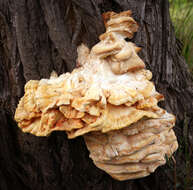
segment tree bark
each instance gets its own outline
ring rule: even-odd
[[[184,180],[182,176],[191,174],[191,170],[186,171],[187,161],[184,153],[188,145],[192,149],[193,143],[191,132],[193,129],[187,127],[193,123],[193,87],[192,78],[188,70],[185,62],[181,55],[180,48],[175,37],[169,14],[169,5],[168,0],[111,0],[38,0],[0,0],[0,132],[1,136],[0,145],[0,189],[4,190],[21,189],[33,189],[42,190],[46,189],[65,190],[63,189],[72,190],[80,189],[89,190],[124,190],[173,189],[177,182],[180,190],[184,184]],[[15,123],[13,118],[16,107],[19,100],[23,95],[23,89],[26,82],[32,79],[48,78],[53,69],[59,74],[69,71],[72,71],[75,66],[77,54],[76,49],[79,44],[84,43],[91,47],[98,41],[98,36],[105,31],[101,15],[104,12],[112,10],[118,12],[129,9],[132,10],[134,19],[139,23],[139,29],[132,41],[142,48],[140,56],[144,61],[148,69],[152,71],[154,81],[158,91],[165,95],[165,101],[160,105],[170,112],[175,114],[177,118],[177,122],[175,129],[178,139],[182,144],[175,156],[177,161],[176,170],[171,161],[165,166],[158,168],[154,174],[142,179],[120,182],[113,179],[105,173],[94,166],[91,159],[89,159],[89,154],[82,137],[71,140],[67,139],[65,132],[54,132],[48,137],[36,137],[30,134],[26,134],[22,133]],[[188,160],[192,164],[193,160]],[[178,175],[176,180],[174,175]]]

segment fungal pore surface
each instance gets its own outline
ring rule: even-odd
[[[47,136],[53,131],[59,130],[66,131],[68,138],[70,139],[83,135],[85,141],[91,157],[95,165],[109,174],[115,179],[120,180],[134,179],[146,176],[155,171],[157,167],[166,163],[165,156],[170,157],[177,149],[178,145],[176,137],[172,128],[175,123],[175,117],[156,104],[165,97],[156,91],[154,84],[150,81],[152,77],[152,73],[145,69],[145,64],[137,54],[140,48],[130,41],[134,34],[138,29],[138,25],[131,16],[131,11],[126,11],[121,13],[109,12],[103,14],[106,32],[99,37],[100,41],[93,47],[89,49],[84,45],[79,46],[77,50],[78,54],[77,63],[79,67],[73,70],[72,73],[66,73],[59,76],[55,75],[51,75],[50,79],[30,80],[25,86],[25,93],[19,103],[15,113],[15,119],[23,132],[31,133],[37,136]]]

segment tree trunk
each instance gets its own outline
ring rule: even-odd
[[[187,161],[191,161],[186,158],[184,152],[187,153],[187,147],[193,147],[193,142],[191,134],[192,129],[187,130],[193,121],[193,83],[184,60],[180,54],[180,49],[176,41],[170,19],[168,0],[90,0],[13,0],[0,0],[0,132],[1,136],[0,145],[0,189],[5,190],[19,189],[76,190],[82,189],[87,190],[142,190],[155,189],[153,190],[174,189],[177,182],[180,190],[186,185],[182,176],[187,176],[193,171],[187,170]],[[118,12],[128,9],[132,10],[134,19],[138,22],[140,27],[133,40],[143,50],[140,54],[148,69],[152,71],[157,90],[166,96],[161,106],[177,116],[177,124],[174,128],[181,146],[175,156],[177,161],[176,170],[172,162],[157,169],[155,173],[146,178],[121,182],[115,180],[96,167],[89,158],[89,154],[82,137],[71,140],[67,139],[65,132],[54,132],[48,137],[39,137],[22,133],[14,121],[13,117],[19,99],[23,96],[25,83],[31,79],[48,78],[53,69],[59,74],[70,71],[74,68],[77,55],[76,49],[79,44],[84,43],[91,47],[98,41],[98,36],[105,31],[101,15],[104,12],[112,10]]]

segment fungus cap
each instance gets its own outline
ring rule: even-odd
[[[137,24],[131,16],[131,11],[126,11],[121,13],[109,12],[103,14],[106,28],[106,32],[99,37],[100,41],[95,46],[90,49],[83,44],[78,49],[77,68],[70,73],[66,73],[59,76],[53,72],[50,79],[42,79],[39,81],[30,80],[25,86],[25,93],[19,103],[15,113],[15,119],[23,132],[28,132],[38,136],[47,136],[53,131],[59,130],[66,131],[68,138],[73,138],[83,135],[91,157],[95,165],[108,173],[114,178],[120,180],[133,179],[146,176],[153,172],[159,166],[165,164],[165,156],[171,156],[178,146],[176,138],[172,128],[175,122],[175,117],[162,109],[157,105],[159,101],[163,100],[163,95],[157,92],[154,85],[151,81],[152,73],[145,69],[145,64],[137,54],[140,49],[134,43],[126,41],[125,38],[131,39],[138,28]]]

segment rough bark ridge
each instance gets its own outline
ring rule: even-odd
[[[64,132],[55,132],[48,137],[39,138],[29,134],[22,133],[17,127],[13,119],[14,112],[19,99],[23,94],[23,88],[26,81],[33,79],[48,78],[52,70],[56,70],[60,74],[64,72],[71,71],[74,67],[77,54],[76,49],[79,44],[83,42],[90,47],[97,42],[99,36],[104,30],[101,14],[106,11],[112,10],[117,12],[128,9],[132,10],[134,19],[139,23],[140,28],[133,40],[138,46],[142,47],[142,51],[140,55],[145,62],[148,68],[153,72],[154,80],[157,86],[158,91],[164,94],[166,99],[163,104],[169,112],[173,112],[177,117],[177,122],[176,131],[178,136],[183,136],[182,124],[186,114],[186,118],[190,118],[189,126],[193,120],[193,91],[192,78],[188,72],[184,60],[180,55],[180,50],[177,45],[169,15],[169,6],[167,0],[112,0],[65,0],[61,1],[43,0],[0,0],[0,132],[1,136],[0,153],[0,189],[5,190],[16,189],[50,189],[61,190],[65,189],[69,190],[84,189],[84,190],[121,189],[143,190],[148,189],[171,189],[174,185],[173,172],[169,171],[167,166],[157,169],[155,173],[146,178],[132,181],[119,182],[114,180],[106,174],[95,167],[89,158],[87,149],[81,137],[74,140],[68,140]],[[177,157],[184,156],[178,152]],[[193,145],[191,141],[189,145]]]

